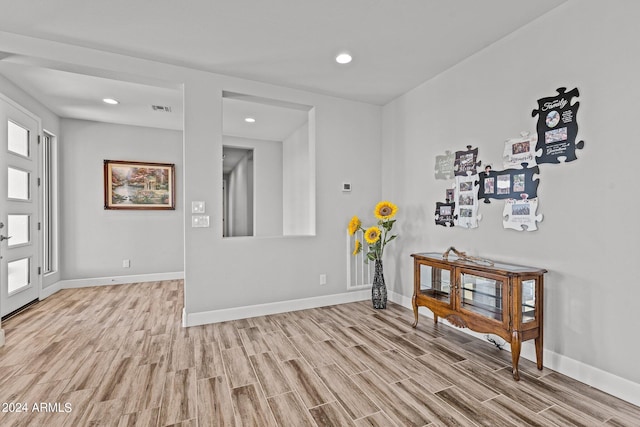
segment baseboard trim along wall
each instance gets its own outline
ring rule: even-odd
[[[365,300],[371,297],[371,290],[357,291],[299,299],[261,304],[201,312],[189,313],[183,312],[183,326],[187,327],[220,322],[280,313],[294,311]]]
[[[636,383],[551,351],[544,348],[543,357],[543,366],[570,377],[640,407],[640,384]],[[522,343],[521,358],[536,362],[535,347],[532,340]],[[411,298],[391,291],[388,294],[389,300],[412,310]],[[440,322],[482,340],[486,341],[486,334],[477,333],[467,328],[458,328],[443,319],[439,318]],[[419,315],[433,320],[433,313],[424,307],[419,310]],[[504,349],[510,352],[510,345],[505,343]]]
[[[156,273],[135,275],[107,277],[63,280],[57,282],[42,289],[40,295],[41,300],[50,296],[62,289],[80,288],[98,286],[126,284],[148,282],[168,280],[179,280],[184,278],[184,272],[169,272],[167,273]]]

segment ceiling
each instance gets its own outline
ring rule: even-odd
[[[45,39],[214,72],[379,105],[383,105],[423,82],[430,79],[558,6],[567,0],[449,0],[271,0],[201,0],[177,1],[111,0],[107,2],[89,2],[85,0],[0,0],[0,31]],[[176,129],[182,129],[182,94],[179,88],[118,81],[66,71],[48,69],[0,52],[0,74],[33,95],[58,115],[64,117]],[[333,59],[343,49],[353,54],[353,63],[339,66]],[[122,102],[116,106],[103,105],[99,100],[108,96]],[[151,105],[171,106],[171,113],[152,111]]]
[[[223,92],[223,134],[229,136],[276,141],[283,141],[309,121],[309,111],[313,107],[309,106],[248,95],[229,92]],[[246,122],[247,118],[255,119],[255,122]]]

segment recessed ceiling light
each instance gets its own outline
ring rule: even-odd
[[[352,55],[347,52],[341,52],[341,53],[337,55],[335,59],[337,63],[342,64],[347,64],[351,62],[352,60]]]
[[[111,98],[105,98],[104,97],[103,102],[111,105],[115,105],[119,104],[119,101],[116,100]]]
[[[245,122],[250,123],[255,123],[256,121],[256,119],[252,117],[246,117],[244,120]]]

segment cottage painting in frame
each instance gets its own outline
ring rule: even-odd
[[[105,160],[104,165],[104,209],[134,209],[157,210],[175,210],[175,164]]]

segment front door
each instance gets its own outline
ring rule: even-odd
[[[40,120],[0,94],[0,258],[0,315],[4,316],[39,298],[40,280],[38,269],[40,260],[38,223],[39,219],[38,174],[39,157],[38,138],[40,131]]]

